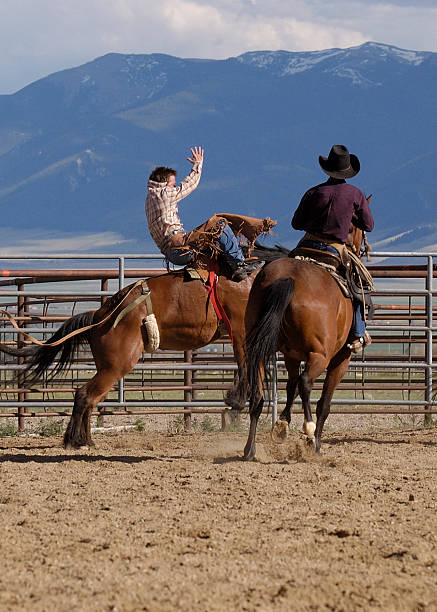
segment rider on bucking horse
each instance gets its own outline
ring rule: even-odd
[[[204,157],[204,150],[200,147],[191,148],[191,156],[186,159],[193,165],[190,174],[182,181],[180,185],[176,185],[176,173],[174,169],[162,166],[156,167],[150,175],[148,182],[148,190],[146,200],[146,213],[150,234],[160,250],[169,262],[183,266],[193,263],[196,257],[195,251],[189,248],[187,241],[189,234],[185,231],[179,216],[178,202],[190,194],[198,186],[201,176]],[[260,261],[246,261],[241,247],[231,226],[221,218],[217,220],[215,230],[215,245],[223,255],[231,271],[231,279],[237,282],[241,281],[260,266]]]
[[[347,184],[345,179],[354,177],[360,171],[360,163],[358,157],[350,153],[344,145],[333,145],[328,157],[319,156],[319,163],[322,169],[330,178],[325,182],[309,189],[304,195],[292,218],[292,225],[294,229],[307,231],[297,246],[328,252],[341,257],[341,252],[345,247],[348,237],[349,228],[352,220],[355,226],[364,231],[371,231],[374,226],[374,220],[368,203],[362,191],[354,186]],[[364,316],[364,308],[362,303],[354,300],[354,318],[348,346],[353,352],[357,352],[365,346],[371,343],[371,338],[365,327]]]

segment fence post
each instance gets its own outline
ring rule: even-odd
[[[108,289],[108,279],[106,278],[102,278],[101,281],[101,292],[109,290]],[[101,296],[101,305],[103,306],[107,300],[108,298],[108,296]]]
[[[24,316],[26,300],[24,296],[18,296],[17,301],[17,314],[19,327],[23,327],[26,324],[19,318]],[[25,406],[18,406],[18,431],[24,431],[25,421]],[[17,379],[18,388],[22,389],[24,385],[25,376],[20,370]],[[17,348],[19,349],[24,346],[24,336],[21,334],[17,334]],[[18,391],[18,402],[23,402],[26,398],[26,393],[22,391]],[[23,365],[25,361],[25,357],[18,357],[18,365]],[[18,291],[24,291],[24,283],[17,284]]]
[[[192,402],[193,393],[192,389],[193,371],[188,369],[184,371],[184,386],[189,387],[189,388],[184,390],[184,402]],[[188,434],[191,430],[191,412],[186,412],[188,406],[184,406],[184,431]],[[192,365],[193,361],[192,349],[184,352],[184,361],[190,365]]]
[[[123,289],[124,285],[125,277],[125,259],[121,256],[119,259],[119,290]],[[118,383],[118,400],[120,404],[124,402],[124,378],[121,378]]]
[[[426,361],[427,367],[425,373],[425,385],[426,383],[425,397],[426,409],[429,410],[432,408],[431,404],[432,400],[433,356],[433,333],[432,329],[433,323],[433,298],[432,294],[433,286],[433,256],[427,256],[426,297],[426,324],[427,328],[426,335]],[[431,414],[426,414],[424,418],[424,424],[429,426],[432,422],[432,418]]]
[[[98,426],[103,427],[104,425],[104,417],[102,413],[103,413],[105,409],[104,405],[99,405],[98,408]],[[100,281],[101,289],[101,291],[107,291],[108,289],[108,279],[103,277]],[[101,306],[103,306],[107,300],[109,296],[101,296]]]

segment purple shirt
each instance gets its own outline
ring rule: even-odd
[[[344,180],[329,178],[326,182],[311,188],[304,195],[292,219],[292,228],[316,234],[322,234],[335,239],[343,243],[347,241],[351,220],[360,230],[371,231],[374,226],[374,220],[367,201],[362,191],[353,185],[347,184]]]

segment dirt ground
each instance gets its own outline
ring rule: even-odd
[[[198,433],[186,435],[150,432],[121,432],[95,435],[96,448],[65,452],[57,438],[0,438],[0,513],[1,521],[0,610],[67,611],[258,610],[346,611],[357,610],[436,611],[437,605],[437,428],[398,430],[326,432],[321,456],[313,456],[296,430],[281,444],[264,432],[258,436],[258,461],[250,463],[240,461],[246,433]]]

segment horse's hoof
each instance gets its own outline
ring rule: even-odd
[[[315,437],[316,424],[312,421],[304,421],[303,427],[302,430],[305,435],[310,439],[314,439]]]
[[[237,394],[236,394],[231,391],[229,391],[225,396],[224,400],[225,404],[233,410],[239,413],[243,410],[244,410],[246,402],[238,398]]]
[[[307,446],[314,450],[315,453],[316,451],[316,442],[314,437],[308,437],[307,436],[306,441]]]
[[[79,445],[71,443],[64,443],[63,446],[65,450],[68,450],[73,451],[78,450],[83,447],[81,446],[83,445]]]
[[[64,440],[63,446],[65,450],[78,450],[85,447],[94,447],[95,445],[93,441],[86,441],[80,442],[68,440]]]
[[[275,424],[271,434],[273,440],[277,442],[282,442],[287,438],[288,434],[288,424],[287,422],[282,420],[278,420]]]
[[[247,450],[247,449],[244,450],[244,454],[242,460],[245,461],[252,461],[255,459],[255,455],[256,451],[255,448],[251,448]]]

